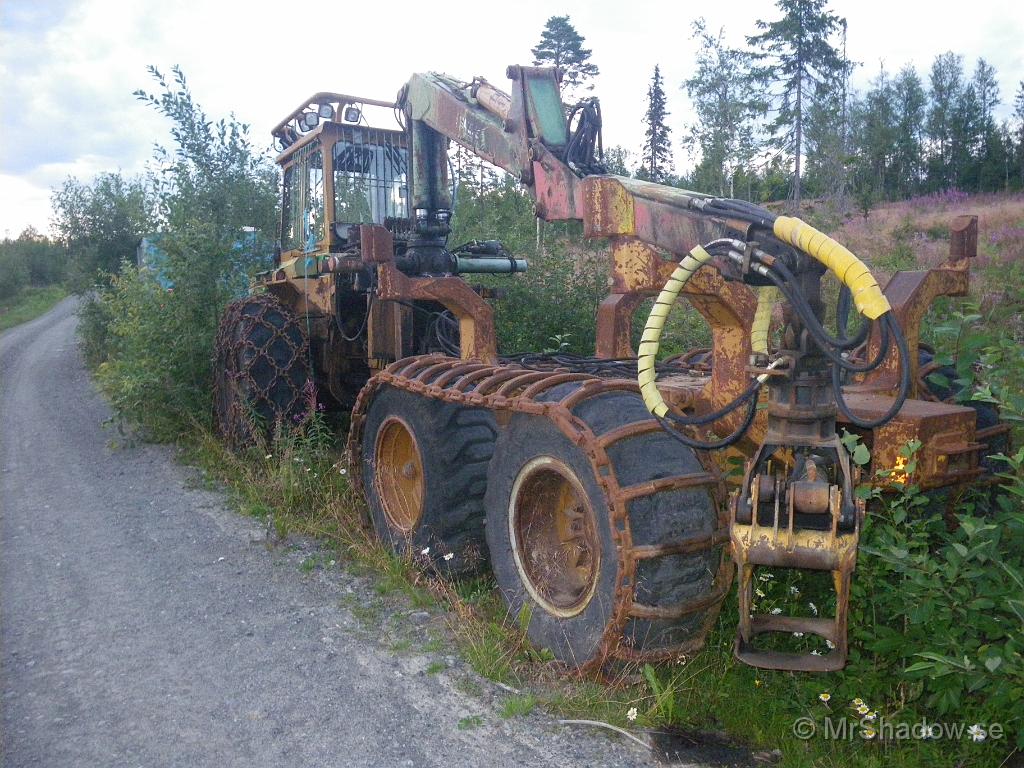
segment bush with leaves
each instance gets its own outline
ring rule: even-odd
[[[142,177],[126,177],[118,173],[103,173],[86,184],[74,178],[67,178],[61,188],[53,191],[51,198],[53,213],[51,225],[58,240],[65,245],[68,255],[68,284],[73,291],[84,292],[94,287],[98,272],[115,273],[123,262],[134,262],[137,245],[142,237],[153,230],[156,224],[155,198],[149,180]]]
[[[276,224],[277,170],[271,161],[255,149],[248,138],[248,127],[231,118],[212,123],[192,98],[183,73],[175,67],[173,84],[154,68],[149,69],[160,89],[155,95],[139,91],[136,95],[170,120],[176,147],[173,152],[158,148],[155,159],[158,167],[147,181],[153,192],[161,235],[159,246],[165,257],[162,272],[173,288],[167,291],[150,275],[126,263],[83,307],[79,333],[85,342],[87,360],[98,366],[100,380],[120,415],[147,428],[155,438],[173,438],[197,419],[205,421],[209,412],[212,387],[211,350],[220,315],[249,273],[265,266],[265,253],[259,248],[239,247],[239,241],[249,239],[244,227],[272,233]]]
[[[981,493],[960,502],[952,529],[944,517],[933,513],[936,499],[913,483],[920,442],[906,445],[900,454],[906,462],[900,473],[881,472],[874,487],[860,490],[869,500],[869,513],[862,533],[861,554],[851,596],[851,662],[842,675],[858,696],[888,703],[890,719],[922,714],[971,723],[1000,723],[1008,735],[1024,747],[1024,516],[1024,451],[1007,458],[1006,486],[992,502]]]
[[[8,248],[5,243],[0,246],[0,299],[12,298],[20,293],[29,284],[29,271],[28,264],[14,248]]]

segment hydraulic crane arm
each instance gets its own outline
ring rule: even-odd
[[[671,436],[693,448],[713,452],[744,441],[749,460],[743,483],[731,502],[733,557],[740,567],[740,630],[735,651],[742,660],[758,666],[811,670],[838,669],[845,663],[847,599],[864,509],[852,492],[858,478],[836,433],[837,406],[853,425],[871,429],[895,417],[910,391],[910,351],[884,295],[865,265],[844,247],[797,219],[776,215],[758,206],[606,174],[600,164],[600,114],[595,104],[575,111],[575,124],[565,119],[554,69],[510,67],[513,92],[509,97],[481,80],[464,85],[441,75],[415,75],[397,101],[412,122],[414,228],[423,223],[424,243],[446,224],[452,204],[444,173],[448,138],[519,178],[534,199],[536,216],[546,220],[581,220],[586,238],[607,238],[611,244],[613,300],[603,305],[605,324],[599,312],[598,355],[624,356],[630,353],[628,316],[638,305],[622,297],[659,294],[642,335],[637,365],[639,390],[649,410]],[[703,404],[689,403],[690,414],[664,401],[654,364],[668,311],[683,291],[714,329],[712,373]],[[800,622],[752,615],[752,574],[756,565],[832,571],[838,608],[834,618]],[[844,353],[865,341],[870,323],[865,321],[856,341],[831,337],[823,328],[820,277],[830,269],[888,347],[867,364],[852,364]],[[875,422],[860,421],[843,403],[842,373],[871,371],[890,355],[894,340],[902,375],[890,408]],[[763,651],[752,643],[760,632],[787,632],[796,627],[825,639],[835,651],[825,655]],[[782,349],[769,353],[767,321],[775,288],[790,305]],[[757,436],[750,435],[763,385],[767,388],[768,418]],[[759,309],[749,286],[762,288]],[[674,265],[663,253],[682,260]],[[708,441],[709,428],[719,436]]]

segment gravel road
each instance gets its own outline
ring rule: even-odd
[[[67,299],[45,316],[0,335],[0,666],[2,721],[0,754],[6,766],[488,766],[628,766],[653,764],[641,748],[598,732],[562,727],[543,712],[506,720],[498,714],[506,693],[481,680],[474,683],[463,663],[440,652],[399,652],[379,640],[356,615],[367,584],[339,568],[299,568],[313,544],[265,546],[255,522],[228,510],[221,496],[196,484],[194,471],[175,463],[171,448],[144,444],[120,445],[117,433],[103,426],[110,412],[93,388],[75,346],[75,300]],[[425,630],[404,614],[386,618],[413,636]],[[448,668],[430,675],[427,666],[439,660]]]

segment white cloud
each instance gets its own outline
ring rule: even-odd
[[[605,0],[565,0],[556,7],[543,0],[524,0],[518,3],[453,0],[440,5],[419,2],[294,4],[200,0],[119,2],[103,0],[40,3],[36,0],[1,0],[0,13],[0,199],[26,201],[3,210],[5,225],[14,231],[31,222],[42,229],[47,218],[39,205],[65,168],[86,178],[97,170],[142,171],[155,141],[168,143],[166,121],[132,96],[132,90],[154,86],[144,67],[154,63],[165,71],[180,63],[197,100],[213,118],[232,112],[253,126],[253,139],[269,143],[269,129],[303,97],[322,89],[390,99],[414,71],[441,70],[466,79],[481,74],[501,86],[508,63],[531,63],[531,52],[549,15],[569,14],[602,71],[595,92],[602,98],[606,146],[620,144],[636,151],[641,143],[647,85],[655,64],[662,65],[677,144],[689,111],[680,87],[697,52],[689,28],[696,15],[704,14],[712,30],[722,26],[737,45],[754,30],[754,20],[778,15],[772,2],[749,0],[699,5],[636,0],[626,5]],[[924,78],[935,55],[949,49],[963,54],[968,71],[984,55],[999,71],[1004,116],[1024,74],[1024,5],[1010,0],[977,0],[968,11],[879,0],[832,0],[833,11],[849,18],[849,55],[862,63],[853,84],[863,88],[877,72],[880,58],[892,72],[910,61]]]

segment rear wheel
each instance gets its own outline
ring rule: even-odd
[[[714,483],[692,451],[661,431],[643,431],[608,442],[604,447],[610,467],[596,467],[589,453],[543,415],[515,414],[497,442],[488,477],[486,533],[495,577],[514,617],[529,613],[528,634],[532,642],[568,664],[580,667],[601,661],[609,655],[655,654],[700,643],[709,613],[718,610],[713,594],[722,556],[721,548],[686,548],[682,543],[712,536],[719,524],[717,506],[710,490]],[[572,410],[592,431],[595,439],[651,418],[638,395],[614,390],[584,400]],[[625,495],[627,522],[613,520],[614,504],[600,478],[612,475]],[[623,577],[622,547],[628,540],[637,556],[633,580]],[[580,385],[570,384],[555,388],[543,399],[560,399]],[[686,604],[697,605],[705,599],[708,604],[691,612],[674,610]],[[708,478],[689,484],[671,478]],[[624,614],[618,610],[626,601],[630,606]]]
[[[452,575],[477,572],[486,562],[483,504],[487,469],[493,450],[496,429],[492,412],[425,397],[384,386],[369,405],[362,435],[362,478],[372,524],[379,538],[397,553],[417,555],[424,550],[437,571]]]
[[[221,319],[216,340],[214,367],[214,425],[216,433],[236,449],[250,445],[261,439],[271,438],[278,424],[294,422],[306,410],[311,376],[306,333],[294,315],[271,295],[255,295],[230,304]]]

